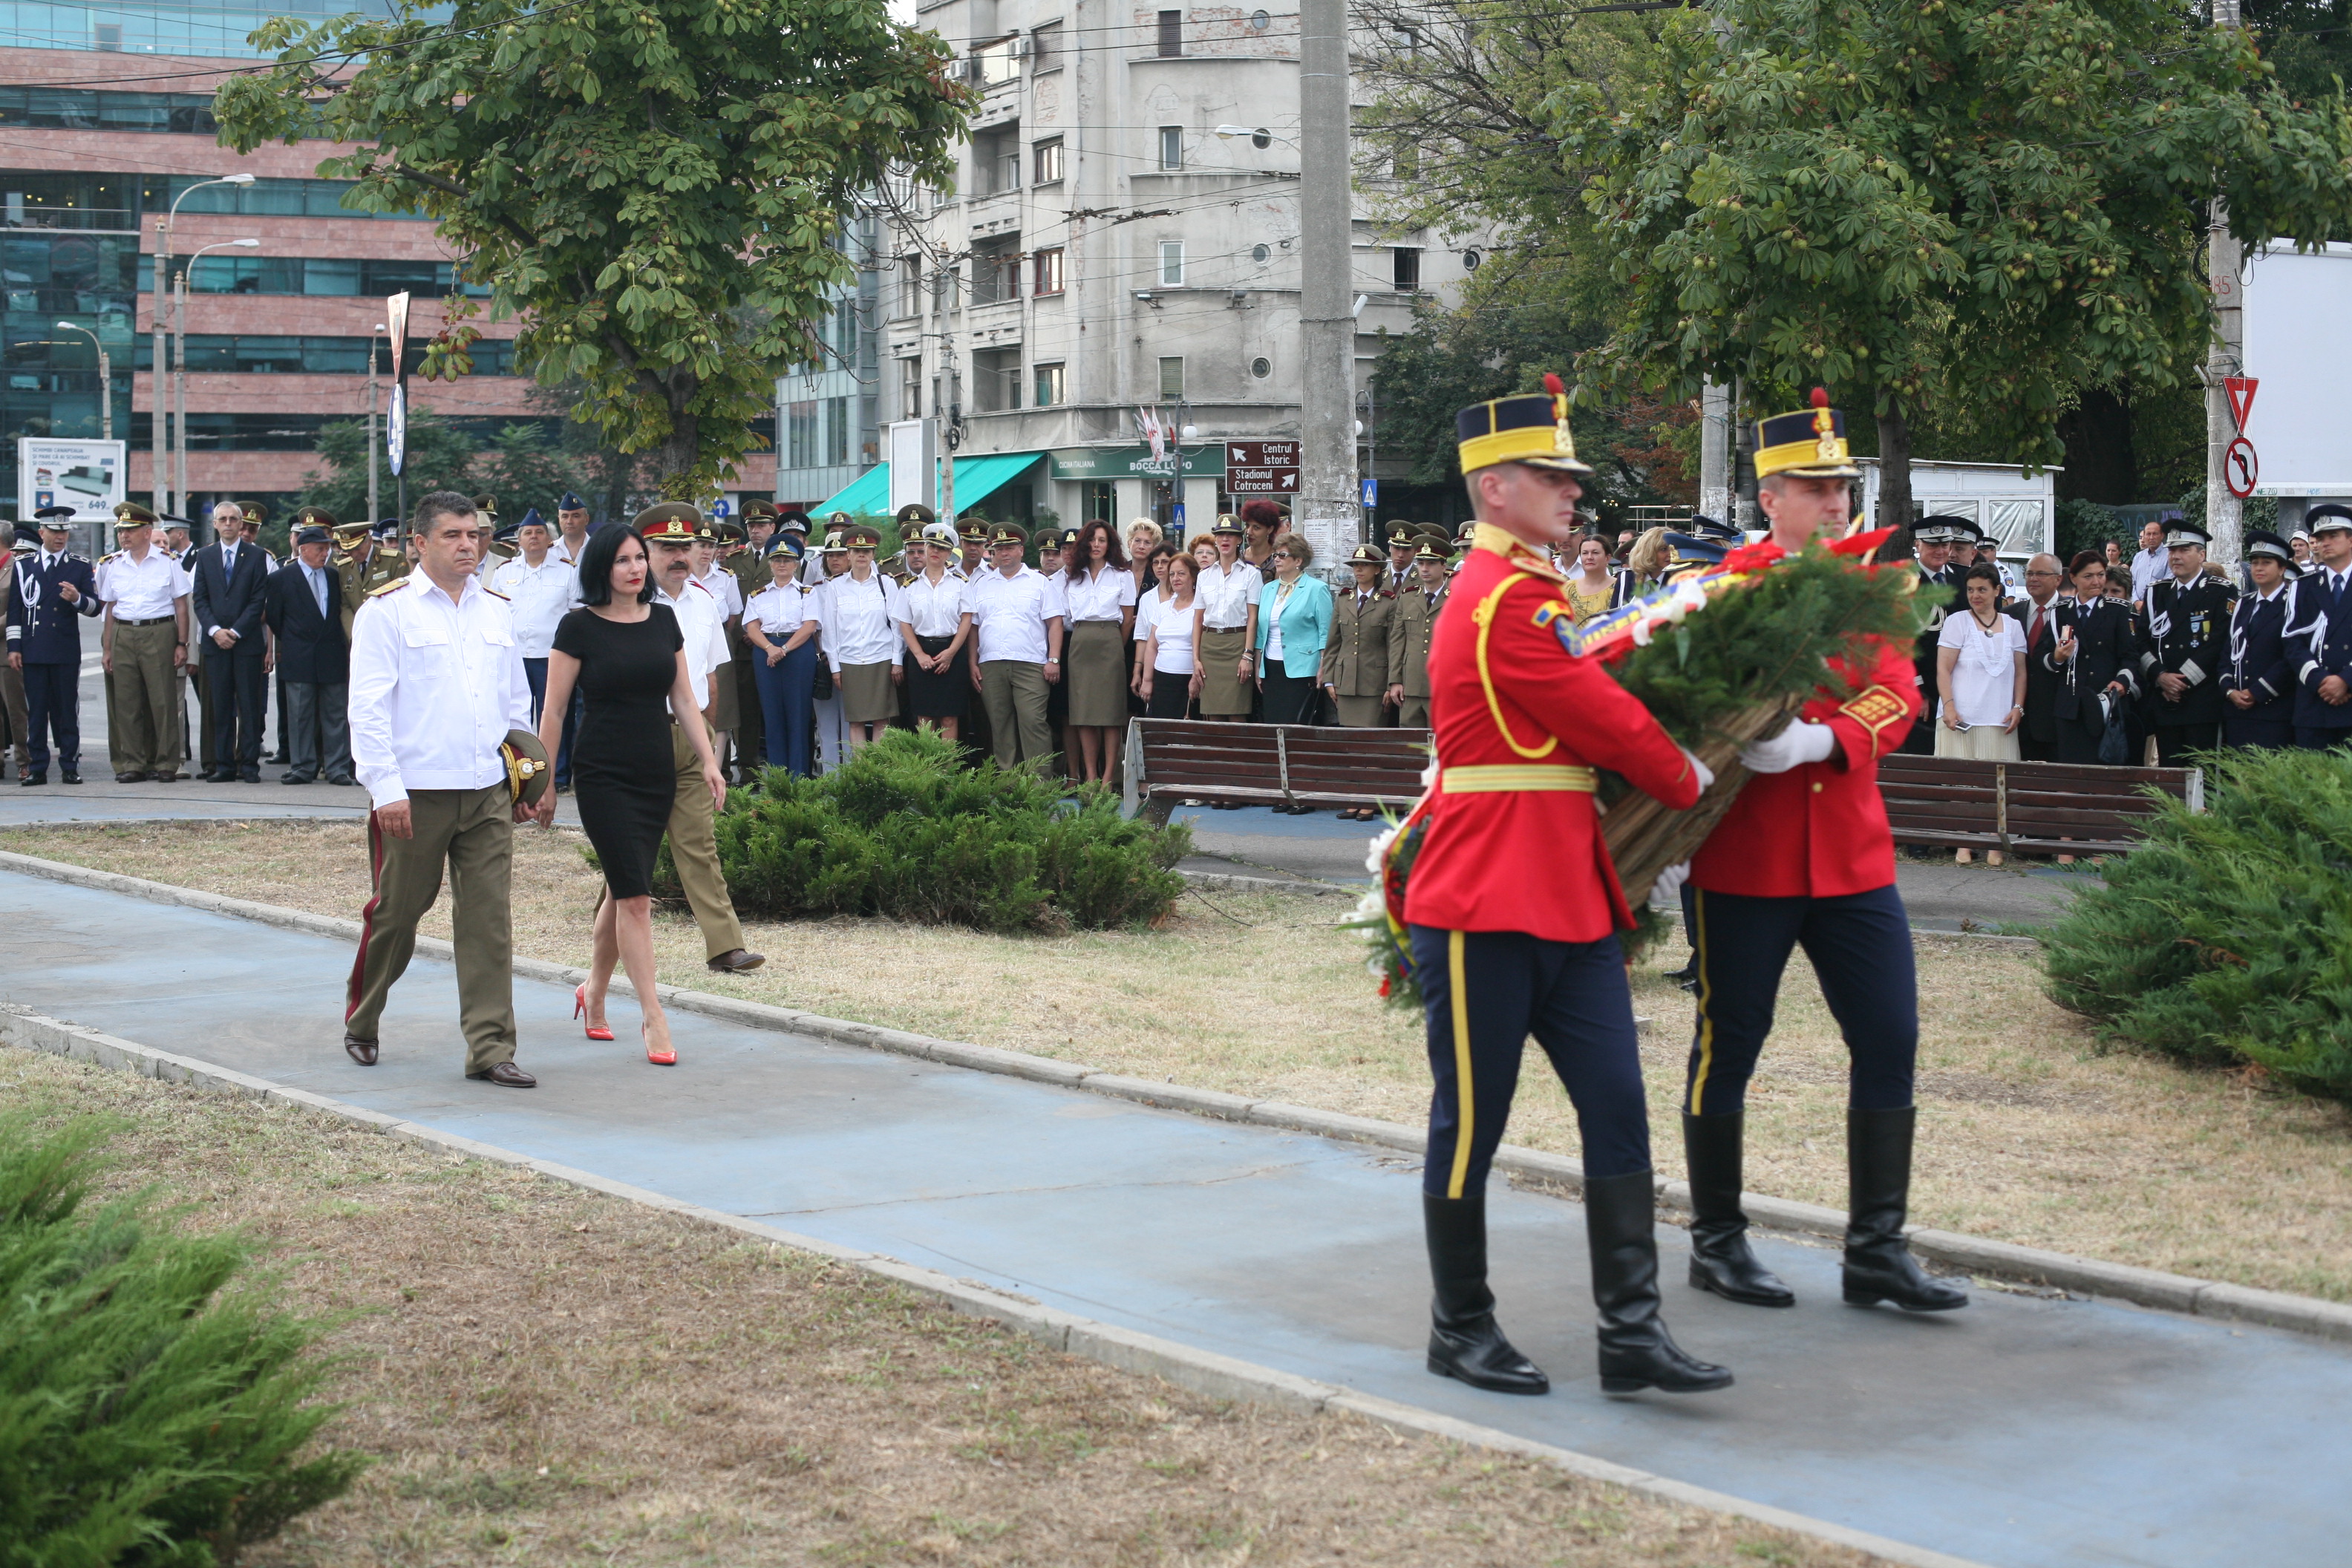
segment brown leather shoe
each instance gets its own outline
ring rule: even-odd
[[[378,1041],[366,1039],[346,1033],[343,1043],[348,1055],[361,1066],[375,1066],[378,1058]]]
[[[509,1061],[497,1064],[486,1070],[467,1075],[472,1079],[485,1080],[499,1086],[523,1089],[535,1087],[537,1080],[533,1076],[522,1070],[512,1062]]]
[[[723,973],[744,973],[757,968],[764,963],[764,955],[739,948],[709,959],[706,966],[712,972]]]

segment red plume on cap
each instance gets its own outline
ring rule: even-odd
[[[1812,390],[1810,399],[1811,405],[1817,408],[1825,408],[1830,406],[1830,397],[1825,388],[1817,386]]]
[[[1555,396],[1563,395],[1565,388],[1560,376],[1555,373],[1547,373],[1543,379],[1546,391]]]

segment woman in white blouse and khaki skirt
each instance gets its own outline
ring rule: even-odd
[[[1194,644],[1199,715],[1203,720],[1246,720],[1252,710],[1255,683],[1255,626],[1261,577],[1256,568],[1241,559],[1240,549],[1245,531],[1238,517],[1229,513],[1217,518],[1211,533],[1216,551],[1215,561],[1202,571],[1195,593],[1196,613]]]
[[[902,617],[897,585],[875,568],[879,534],[861,526],[846,531],[849,564],[847,574],[824,584],[822,610],[824,649],[842,706],[842,717],[847,731],[846,749],[852,753],[887,727],[898,708],[897,692],[904,647],[898,624]]]
[[[1062,664],[1069,704],[1067,725],[1076,737],[1080,782],[1107,781],[1118,770],[1128,720],[1129,663],[1126,649],[1135,613],[1137,584],[1111,523],[1097,518],[1084,524],[1068,553],[1064,589],[1068,633]]]

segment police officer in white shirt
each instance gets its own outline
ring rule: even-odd
[[[991,531],[992,567],[966,586],[965,616],[977,642],[972,680],[982,699],[1000,765],[1035,761],[1050,767],[1053,751],[1047,708],[1048,685],[1059,680],[1065,607],[1055,580],[1023,563],[1026,535],[1016,524],[999,523]]]
[[[715,805],[698,753],[682,730],[674,735],[675,798],[667,831],[673,862],[706,945],[707,966],[715,973],[739,973],[759,967],[764,955],[747,951],[715,847]],[[658,602],[670,606],[679,624],[691,683],[705,705],[702,714],[672,714],[676,724],[708,723],[718,669],[730,662],[723,610],[708,588],[691,576],[696,543],[703,532],[703,519],[697,508],[683,502],[666,502],[643,510],[632,521],[650,552]]]
[[[531,724],[536,727],[544,698],[548,661],[557,622],[580,602],[576,565],[555,552],[551,531],[534,510],[528,514],[517,532],[518,555],[493,566],[488,574],[489,586],[510,601],[532,700]]]
[[[510,891],[513,824],[529,814],[515,802],[500,748],[512,730],[528,728],[531,700],[509,602],[485,587],[478,576],[485,524],[465,495],[440,490],[417,503],[411,529],[419,549],[418,570],[373,593],[354,618],[348,700],[352,748],[359,781],[370,791],[373,895],[362,912],[362,936],[349,984],[344,1047],[354,1062],[375,1065],[383,1009],[414,951],[417,921],[436,901],[446,870],[453,900],[453,942],[468,1077],[507,1087],[531,1088],[537,1080],[514,1064],[517,1032],[512,1002]]]

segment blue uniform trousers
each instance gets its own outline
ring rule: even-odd
[[[28,773],[44,775],[49,767],[48,738],[54,734],[58,766],[62,772],[78,773],[79,764],[79,663],[34,663],[27,660],[23,666],[28,734],[27,747]]]
[[[1426,1005],[1427,1047],[1433,1081],[1423,1192],[1454,1199],[1482,1194],[1495,1150],[1501,1142],[1517,1086],[1524,1044],[1532,1033],[1566,1089],[1578,1116],[1585,1174],[1598,1179],[1650,1168],[1647,1118],[1629,988],[1621,947],[1614,935],[1589,943],[1549,942],[1521,932],[1465,932],[1415,925],[1409,929],[1413,963]]]
[[[541,721],[545,697],[549,659],[525,657],[523,660],[527,683],[530,692],[530,718],[535,728]]]
[[[814,679],[818,651],[812,638],[772,666],[761,650],[747,644],[745,657],[751,660],[761,705],[766,764],[786,768],[793,777],[809,778],[813,771]]]
[[[1772,1024],[1779,984],[1792,950],[1802,945],[1850,1052],[1850,1108],[1860,1110],[1895,1110],[1911,1105],[1918,1027],[1912,936],[1898,892],[1893,886],[1836,898],[1757,897],[1698,890],[1694,897],[1697,1023],[1687,1074],[1685,1110],[1694,1115],[1732,1114],[1742,1110],[1747,1086]]]
[[[2294,728],[2294,744],[2299,748],[2308,750],[2327,750],[2341,746],[2352,741],[2352,727],[2317,726],[2298,723]],[[37,720],[34,725],[37,734]]]

